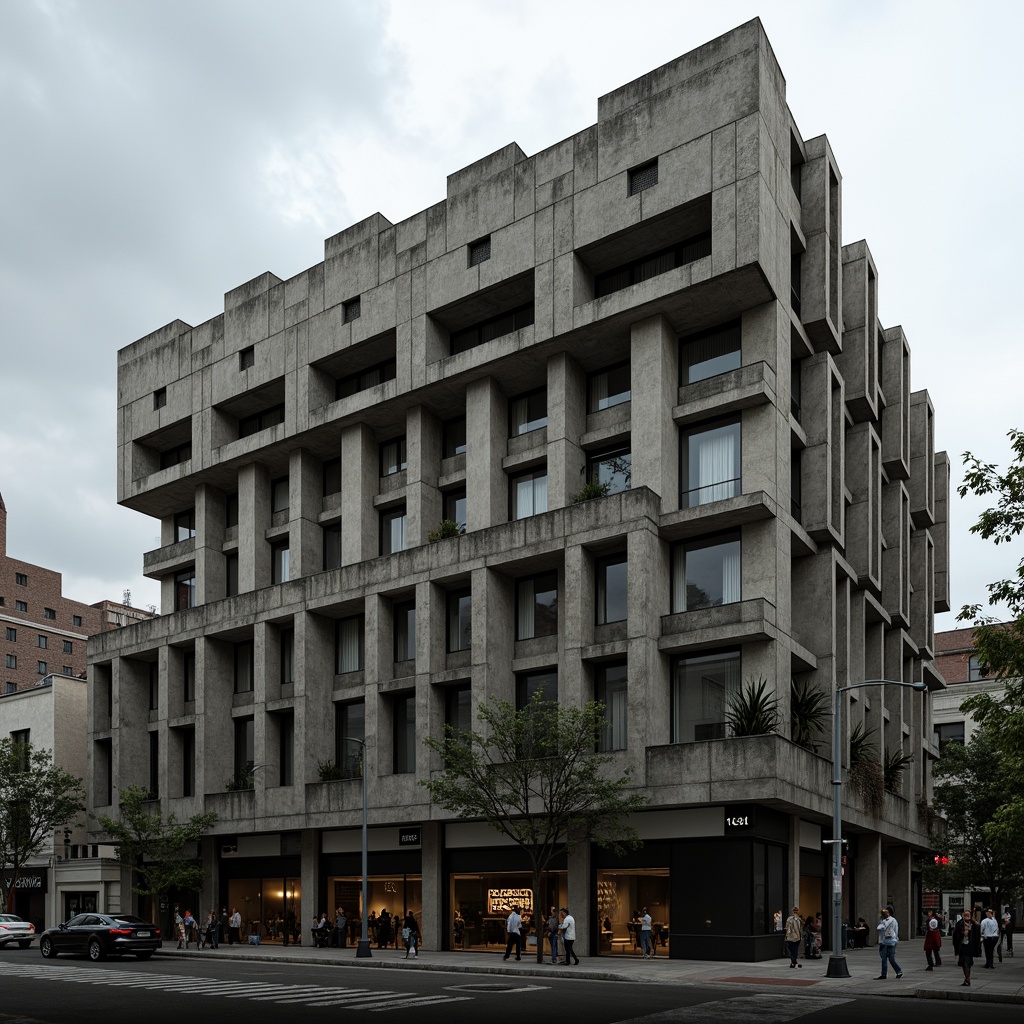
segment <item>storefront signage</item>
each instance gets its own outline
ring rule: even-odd
[[[533,907],[533,894],[531,889],[513,888],[488,889],[488,911],[490,915],[507,915],[512,911],[513,907],[518,906],[522,914],[532,913]]]
[[[33,871],[21,872],[14,884],[15,889],[21,891],[28,890],[42,892],[47,892],[46,868]],[[4,876],[2,880],[4,891],[9,891],[11,884],[10,878]]]
[[[741,808],[725,808],[725,833],[731,833],[752,831],[755,827],[755,816],[753,810]]]
[[[414,826],[412,827],[404,827],[399,830],[399,846],[417,846],[421,845],[421,826]]]

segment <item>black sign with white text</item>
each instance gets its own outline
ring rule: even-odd
[[[753,808],[725,808],[725,834],[754,831],[756,821]]]
[[[407,826],[399,829],[399,846],[421,846],[421,826]]]

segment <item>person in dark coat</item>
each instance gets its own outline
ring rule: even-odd
[[[939,953],[942,944],[940,923],[934,911],[929,911],[924,942],[924,950],[928,966],[926,967],[926,971],[932,971],[935,966],[941,966],[941,958]]]
[[[387,948],[390,944],[391,936],[391,918],[386,908],[381,910],[381,914],[377,920],[377,949]]]
[[[971,985],[970,977],[975,957],[981,957],[981,944],[980,929],[967,912],[956,924],[953,934],[953,945],[958,958],[958,964],[962,969],[964,977],[961,987]]]

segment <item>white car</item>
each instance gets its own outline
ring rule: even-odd
[[[23,949],[28,948],[36,937],[35,926],[15,915],[7,914],[0,914],[0,947],[4,947],[11,943],[16,942]]]

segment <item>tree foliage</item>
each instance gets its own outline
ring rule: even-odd
[[[1014,841],[1024,834],[1024,557],[1019,558],[1013,574],[987,585],[989,606],[1007,606],[1011,621],[1003,622],[982,613],[982,604],[965,605],[957,620],[975,625],[973,643],[979,666],[985,675],[1005,683],[1002,696],[986,693],[973,695],[962,706],[963,711],[973,716],[990,747],[1001,774],[998,800],[992,805],[982,827],[987,841],[996,850],[1012,853]],[[999,545],[1017,542],[1024,528],[1024,432],[1015,430],[1008,432],[1014,459],[1004,473],[994,464],[983,462],[968,452],[964,454],[965,479],[958,489],[959,496],[994,497],[996,503],[981,514],[970,532]],[[1019,862],[1012,873],[1018,892],[1024,878]]]
[[[934,802],[936,808],[945,818],[945,830],[932,838],[937,849],[950,857],[950,864],[939,869],[929,869],[930,883],[938,888],[950,889],[983,887],[991,891],[996,906],[1006,896],[1020,891],[1024,878],[1024,855],[1018,838],[1006,832],[1000,822],[1007,795],[1007,780],[998,742],[983,728],[966,744],[948,743],[934,770],[935,783]]]
[[[165,821],[158,809],[155,814],[150,810],[147,790],[133,785],[119,791],[119,818],[96,815],[96,820],[117,848],[119,860],[132,869],[133,891],[139,895],[159,898],[176,888],[200,891],[203,885],[202,864],[184,856],[185,846],[198,841],[217,819],[216,813],[197,814],[182,822],[178,822],[172,812]]]
[[[81,780],[63,768],[54,764],[49,750],[4,737],[0,739],[0,866],[7,870],[8,895],[8,909],[13,908],[15,884],[22,868],[28,860],[42,852],[51,841],[56,830],[78,824],[78,815],[84,810],[85,796]]]
[[[587,840],[618,852],[641,845],[635,829],[628,822],[628,816],[642,807],[646,800],[632,789],[629,773],[613,776],[606,770],[613,758],[594,753],[605,722],[603,704],[591,701],[582,708],[562,706],[537,692],[525,708],[517,709],[507,701],[493,700],[480,706],[481,731],[458,731],[446,725],[444,741],[425,739],[426,745],[444,757],[445,768],[422,782],[434,803],[462,818],[482,820],[525,850],[532,869],[533,906],[538,939],[537,958],[542,960],[544,930],[540,879],[555,857]]]

